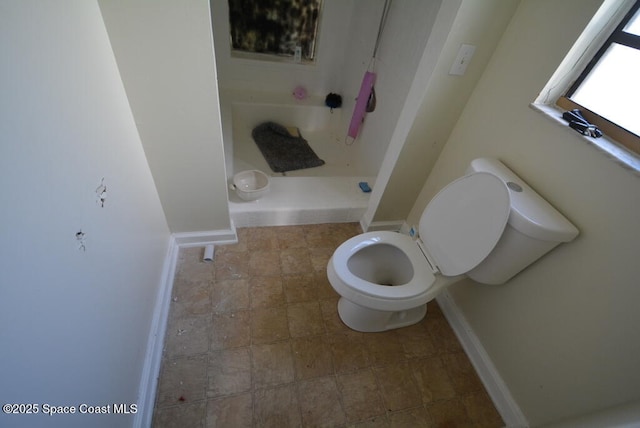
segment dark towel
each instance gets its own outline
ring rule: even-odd
[[[319,158],[311,148],[306,140],[300,136],[292,136],[286,127],[273,122],[265,122],[255,127],[252,132],[252,136],[258,147],[271,168],[275,172],[283,172],[315,167],[323,165],[325,162]]]

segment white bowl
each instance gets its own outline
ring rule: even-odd
[[[234,174],[232,188],[241,199],[248,201],[256,200],[265,194],[269,188],[269,177],[261,171],[257,170],[248,170]]]

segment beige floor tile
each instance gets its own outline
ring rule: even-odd
[[[318,299],[333,299],[341,297],[333,288],[329,282],[327,277],[326,271],[320,272],[314,272],[317,289]]]
[[[309,253],[312,266],[314,271],[319,272],[326,272],[326,268],[330,258],[332,257],[334,251],[333,247],[323,247],[319,248],[310,248]]]
[[[480,380],[468,358],[462,351],[457,353],[447,354],[441,356],[445,369],[451,380],[457,395],[464,395],[470,393],[481,391],[483,386]]]
[[[333,230],[329,227],[322,225],[305,225],[304,228],[305,239],[307,243],[308,247],[314,248],[323,247],[335,248],[337,239],[333,235]]]
[[[292,275],[309,273],[313,271],[309,252],[306,248],[291,248],[280,251],[280,262],[282,269],[282,273],[285,275]]]
[[[184,356],[201,354],[207,352],[209,348],[209,334],[211,322],[211,315],[207,314],[203,315],[197,315],[175,319],[171,328],[167,329],[165,345],[165,358],[171,359],[180,356]]]
[[[212,295],[211,299],[212,303],[212,308],[214,312],[231,312],[249,308],[249,283],[247,279],[240,279],[238,280],[226,280],[216,281],[212,288]]]
[[[295,377],[294,372],[294,364],[289,340],[280,342],[258,345],[252,345],[251,350],[252,358],[253,380],[255,388],[264,388],[293,382]]]
[[[299,406],[297,394],[293,385],[284,386],[256,391],[254,395],[255,399],[254,408],[254,424],[258,427],[271,428],[298,427],[302,426]]]
[[[338,302],[338,298],[329,299],[321,300],[320,303],[321,312],[326,331],[329,333],[348,332],[351,331],[342,321],[339,316],[337,308]]]
[[[282,306],[286,305],[285,293],[283,289],[283,280],[281,276],[261,276],[259,277],[251,277],[250,282],[251,308],[269,308]]]
[[[308,273],[309,274],[289,275],[283,276],[282,280],[287,303],[296,303],[313,301],[317,301],[317,288],[314,274]]]
[[[281,227],[277,227],[275,231],[278,239],[280,249],[297,248],[306,248],[307,246],[305,239],[303,226],[285,226]]]
[[[420,406],[422,405],[421,395],[414,378],[412,370],[407,362],[402,364],[394,364],[387,366],[374,368],[373,370],[382,394],[384,404],[387,411],[395,411]]]
[[[204,428],[206,406],[204,401],[200,401],[200,402],[169,407],[159,408],[155,413],[152,426],[155,428],[182,428],[187,427],[200,428]]]
[[[365,346],[362,333],[350,332],[345,333],[333,334],[326,337],[332,352],[334,365],[336,373],[346,373],[369,367],[370,364],[367,350]]]
[[[340,397],[334,376],[328,376],[315,379],[303,381],[298,384],[299,399],[302,417],[303,426],[308,427],[333,427],[340,426],[346,423],[346,418],[340,402]]]
[[[389,423],[388,418],[384,415],[380,415],[375,417],[369,418],[359,422],[349,425],[349,428],[389,428]]]
[[[209,355],[208,367],[207,371],[208,379],[207,397],[211,398],[241,393],[250,390],[252,382],[251,375],[251,361],[249,348],[236,348],[211,352]]]
[[[156,406],[169,406],[192,402],[204,399],[206,386],[207,372],[207,361],[206,354],[190,357],[182,357],[171,360],[165,361],[159,381],[156,402]]]
[[[251,344],[250,311],[239,311],[236,312],[213,314],[212,319],[212,324],[210,338],[210,350],[218,350],[232,348],[245,347]]]
[[[207,282],[214,279],[214,275],[215,267],[213,263],[202,261],[204,248],[200,247],[196,247],[194,248],[186,248],[180,250],[176,273],[175,281],[179,282],[184,279],[187,279],[193,281],[202,281]]]
[[[414,325],[397,330],[399,340],[402,345],[405,355],[409,358],[421,358],[430,357],[438,355],[439,351],[434,343],[431,336],[422,322]]]
[[[287,307],[276,307],[274,308],[262,308],[253,310],[251,314],[251,336],[253,344],[269,343],[287,339],[290,337],[287,316]]]
[[[405,356],[403,347],[396,332],[394,331],[390,331],[386,332],[374,333],[364,335],[364,341],[367,348],[368,354],[372,365],[377,366],[396,363],[404,360]]]
[[[473,422],[469,419],[462,401],[458,398],[452,400],[435,402],[427,406],[429,412],[434,422],[437,427],[465,428],[473,426]]]
[[[442,362],[439,357],[432,357],[423,359],[415,360],[410,363],[424,403],[430,403],[434,401],[452,399],[455,395],[455,391],[452,383]]]
[[[250,252],[249,261],[249,276],[253,277],[260,276],[277,276],[281,275],[280,262],[280,253],[277,251],[256,251]]]
[[[209,400],[207,403],[206,414],[206,428],[248,428],[252,427],[253,410],[252,393],[246,393],[240,395]]]
[[[312,336],[292,340],[292,347],[295,371],[297,380],[306,379],[329,375],[334,373],[333,360],[330,348],[326,342],[325,336]]]
[[[248,251],[270,251],[279,250],[279,242],[277,237],[276,228],[258,227],[253,227],[249,228],[246,228],[243,237],[246,239]]]
[[[246,251],[244,252],[226,252],[216,255],[214,263],[215,269],[215,280],[218,281],[232,279],[237,279],[248,278],[249,274],[249,256],[250,252]]]
[[[425,324],[435,346],[440,354],[443,354],[455,352],[464,352],[452,329],[444,318],[439,317],[432,319],[426,320]]]
[[[292,337],[299,337],[319,334],[324,333],[324,325],[320,309],[320,306],[318,302],[307,302],[305,303],[300,303],[292,304],[287,307],[287,314],[289,326],[289,330]]]
[[[483,390],[463,397],[462,400],[468,415],[474,422],[476,427],[481,428],[493,428],[502,427],[504,424],[501,417],[495,408],[487,392]]]
[[[187,316],[194,315],[206,314],[211,312],[211,306],[210,289],[213,281],[202,281],[204,280],[195,281],[188,279],[183,279],[175,283],[172,292],[171,317],[175,319]]]
[[[390,428],[437,428],[431,417],[427,409],[423,406],[415,408],[391,413],[388,416],[389,424]]]
[[[337,375],[338,388],[340,392],[344,410],[349,422],[355,422],[360,421],[380,415],[384,415],[385,411],[373,373],[368,369],[364,369],[356,372]]]

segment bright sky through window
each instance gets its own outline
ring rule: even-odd
[[[640,50],[613,42],[592,70],[571,97],[577,103],[635,134],[640,136]],[[625,27],[623,32],[640,35],[640,11],[638,11]]]

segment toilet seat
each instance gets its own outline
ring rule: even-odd
[[[437,193],[424,210],[419,223],[419,236],[425,248],[427,257],[435,263],[439,272],[446,276],[454,276],[466,273],[475,267],[487,257],[502,236],[510,215],[511,207],[509,192],[503,181],[494,175],[486,172],[475,172],[453,181]]]
[[[434,281],[435,277],[426,260],[424,255],[414,241],[409,236],[390,231],[374,231],[358,235],[346,241],[336,249],[331,261],[338,277],[350,287],[367,296],[385,300],[393,300],[410,299],[425,293]],[[413,276],[410,281],[402,285],[386,286],[367,281],[353,274],[348,265],[350,257],[367,246],[386,244],[397,248],[406,255],[413,267]]]

